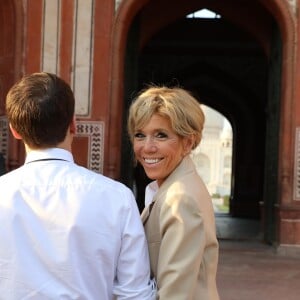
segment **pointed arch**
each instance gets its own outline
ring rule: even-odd
[[[282,90],[280,136],[282,140],[280,151],[280,170],[279,174],[282,179],[281,181],[283,186],[281,190],[286,193],[280,197],[290,199],[292,193],[291,185],[292,187],[291,169],[293,164],[291,160],[292,142],[292,121],[290,117],[291,111],[295,100],[293,93],[295,85],[295,67],[296,51],[295,47],[296,35],[296,20],[291,7],[288,1],[276,0],[260,0],[260,3],[271,13],[278,23],[282,37],[283,47],[282,74],[281,80]],[[129,0],[127,1],[122,1],[115,15],[112,37],[111,75],[110,98],[109,138],[108,145],[110,152],[108,160],[106,173],[113,177],[118,177],[120,168],[120,156],[118,152],[121,147],[121,118],[123,105],[124,71],[123,73],[126,43],[128,31],[136,15],[145,5],[150,4],[150,0]],[[194,0],[179,4],[182,6],[181,13],[185,14],[201,7],[212,7],[216,12],[232,14],[232,5],[234,5],[234,1],[230,1],[231,5],[222,6],[221,9],[217,7],[218,3],[213,3],[207,0],[199,1]],[[171,20],[178,16],[180,10],[176,10],[176,13],[167,17]],[[166,3],[156,4],[159,5],[165,5]],[[169,20],[164,20],[165,24]]]
[[[109,118],[108,148],[111,150],[108,156],[108,162],[106,165],[106,169],[104,173],[113,178],[118,178],[120,173],[120,156],[119,151],[121,148],[121,140],[120,138],[122,130],[122,120],[121,120],[123,105],[124,71],[123,72],[126,43],[128,31],[135,15],[149,0],[130,0],[126,1],[122,1],[116,13],[113,26],[111,45],[112,50],[111,61],[110,99]]]

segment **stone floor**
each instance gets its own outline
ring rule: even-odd
[[[228,217],[216,216],[218,238],[220,243],[220,253],[217,280],[218,287],[221,300],[300,300],[300,258],[294,258],[278,255],[273,247],[261,242],[259,222],[251,220],[235,219]]]

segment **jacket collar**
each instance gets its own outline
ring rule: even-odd
[[[177,181],[182,177],[187,175],[189,173],[195,171],[195,166],[190,156],[188,155],[186,155],[182,160],[180,163],[173,171],[165,180],[160,187],[158,192],[163,191],[168,188],[171,184]]]

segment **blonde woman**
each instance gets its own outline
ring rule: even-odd
[[[153,180],[146,188],[145,201],[145,208],[142,213],[142,218],[149,248],[151,271],[157,282],[158,290],[157,299],[166,300],[215,300],[219,299],[216,283],[216,276],[218,260],[218,242],[216,236],[214,212],[210,196],[202,180],[197,173],[194,164],[189,155],[192,150],[200,143],[204,120],[204,115],[197,100],[187,91],[177,87],[173,88],[153,86],[141,92],[132,104],[129,111],[128,130],[133,146],[136,159],[143,167],[148,177]]]

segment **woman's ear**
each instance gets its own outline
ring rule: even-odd
[[[18,132],[13,128],[11,124],[9,124],[9,126],[13,136],[14,136],[15,139],[17,139],[21,140],[22,138]]]
[[[192,150],[195,142],[195,136],[191,134],[192,135],[190,135],[186,137],[184,137],[183,141],[184,155],[185,155],[189,154]]]

